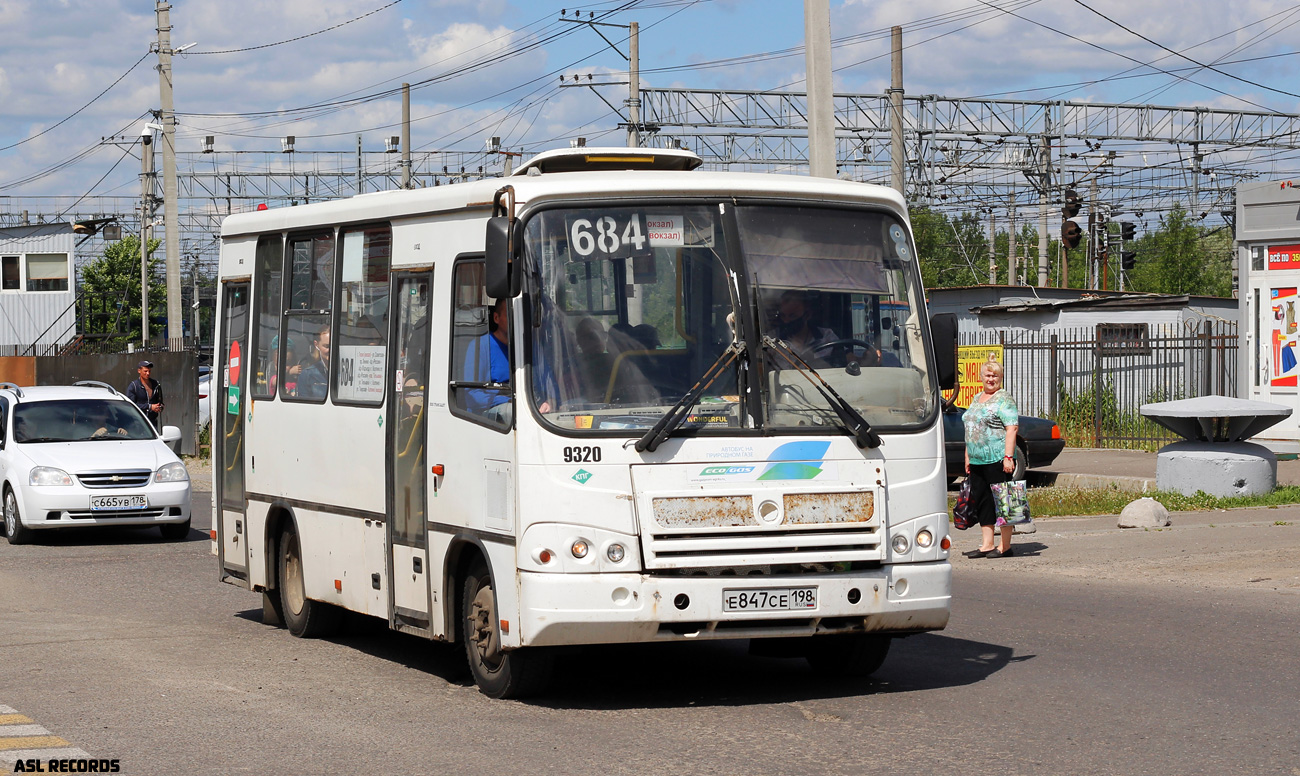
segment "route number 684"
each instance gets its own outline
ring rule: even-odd
[[[643,215],[639,213],[628,213],[622,222],[619,218],[623,213],[573,218],[568,225],[570,247],[577,256],[583,258],[614,258],[648,254],[651,250],[646,232]]]

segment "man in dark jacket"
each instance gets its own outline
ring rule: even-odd
[[[159,416],[164,407],[163,393],[159,382],[151,378],[152,362],[145,360],[137,364],[138,379],[131,382],[126,389],[126,395],[148,418],[155,428],[159,428]]]

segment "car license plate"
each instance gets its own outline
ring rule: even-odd
[[[92,511],[111,511],[140,509],[147,508],[148,504],[147,495],[130,495],[128,496],[91,496],[90,501],[90,507]]]
[[[770,611],[790,611],[813,610],[817,608],[817,587],[791,588],[723,589],[723,607],[725,612]]]

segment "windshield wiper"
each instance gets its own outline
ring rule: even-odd
[[[29,438],[25,438],[21,440],[15,440],[24,443],[58,442],[69,442],[74,440],[62,438],[48,437],[33,437]]]
[[[833,389],[815,369],[783,342],[766,334],[762,339],[763,345],[779,354],[812,383],[828,402],[840,421],[841,425],[852,436],[860,449],[880,447],[881,438],[871,427],[868,421]]]
[[[649,451],[654,452],[686,419],[690,410],[702,394],[723,372],[729,365],[744,353],[744,344],[733,341],[719,356],[696,383],[679,399],[652,428],[636,442],[635,449],[639,452]]]

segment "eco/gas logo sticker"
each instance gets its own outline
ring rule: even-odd
[[[729,477],[747,474],[753,471],[756,467],[751,465],[747,466],[734,465],[732,466],[712,466],[706,467],[699,473],[698,477]]]
[[[580,484],[585,484],[594,474],[583,469],[579,469],[571,478]]]

